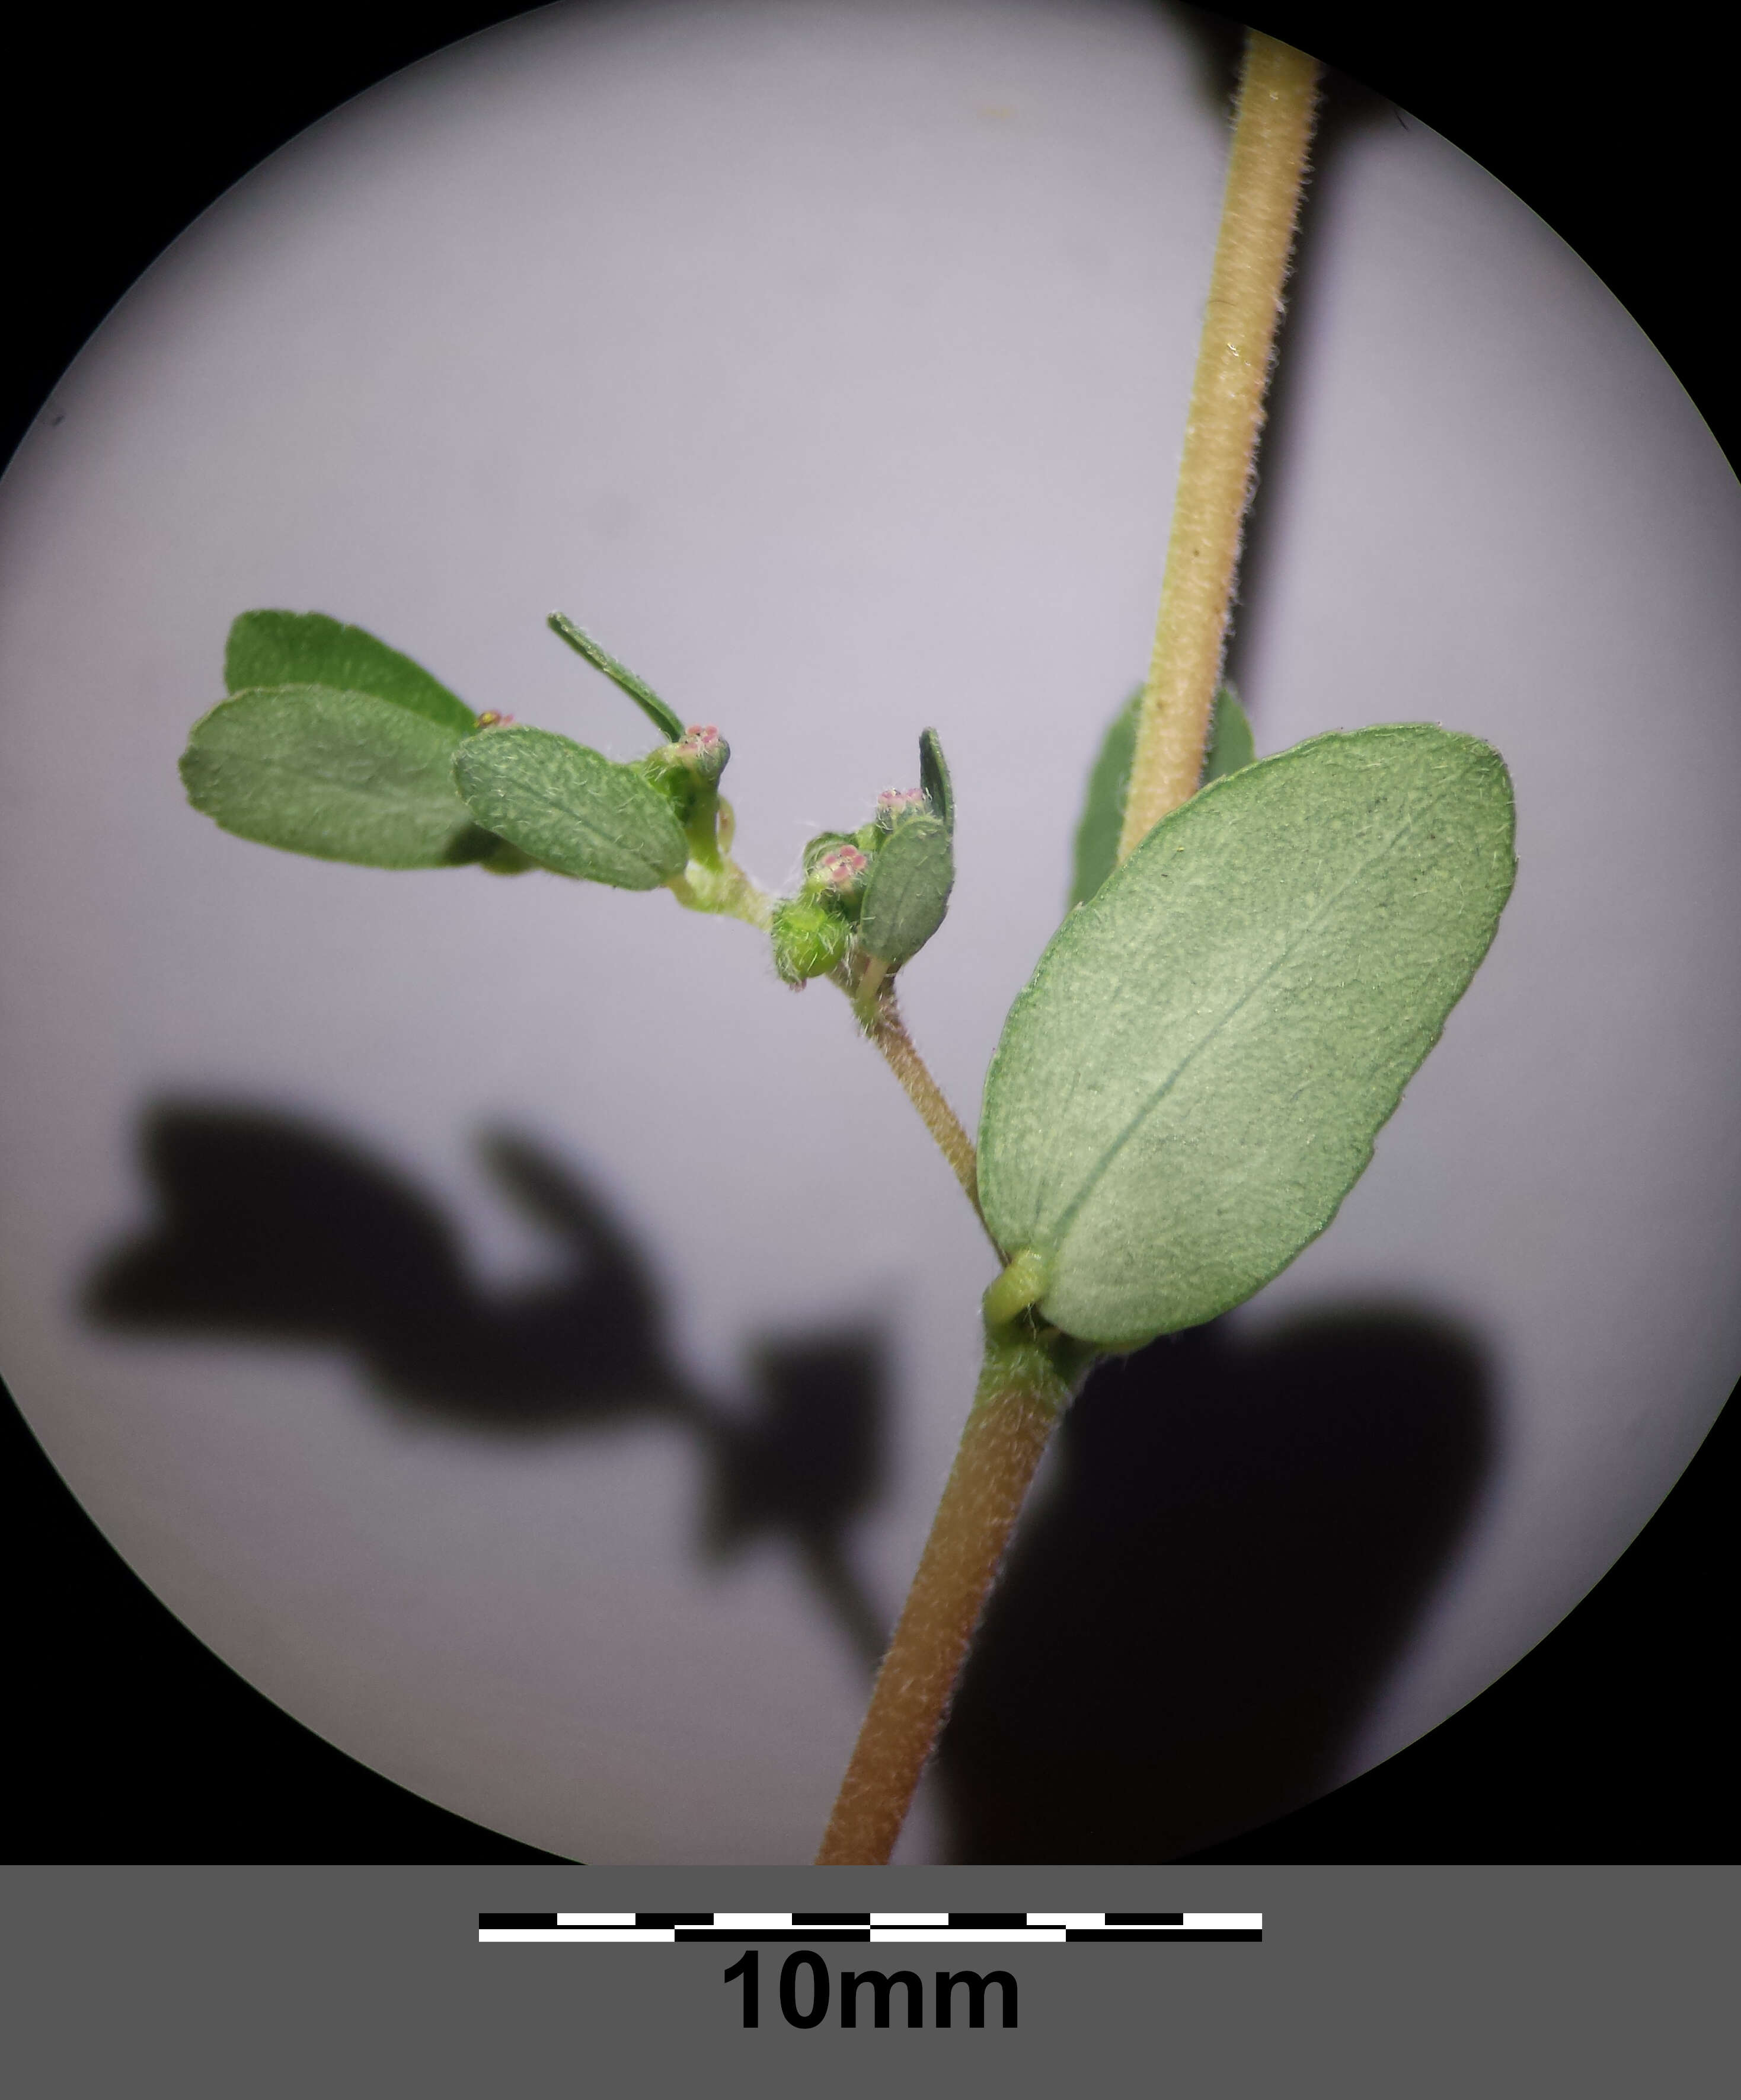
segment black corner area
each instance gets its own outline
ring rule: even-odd
[[[0,1394],[0,1520],[8,1596],[15,1600],[9,1641],[5,1807],[0,1858],[11,1864],[541,1864],[554,1857],[457,1816],[391,1782],[308,1730],[228,1668],[161,1604],[101,1536],[47,1459],[8,1394]]]

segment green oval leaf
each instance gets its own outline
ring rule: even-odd
[[[682,872],[688,858],[685,835],[667,799],[638,767],[615,763],[560,735],[536,728],[518,726],[485,730],[461,744],[453,758],[454,778],[476,821],[556,872],[629,889],[650,890]]]
[[[937,732],[929,727],[921,732],[919,745],[921,787],[932,812],[952,835],[954,821],[954,805],[951,779]]]
[[[1007,1255],[1037,1254],[1044,1275],[1041,1313],[1070,1335],[1116,1349],[1205,1321],[1248,1298],[1324,1230],[1370,1158],[1375,1138],[1488,949],[1514,876],[1512,796],[1503,760],[1477,739],[1413,724],[1323,736],[1222,779],[1170,814],[1055,937],[1009,1014],[985,1085],[979,1187],[987,1224]]]
[[[1091,770],[1076,841],[1070,904],[1081,904],[1095,893],[1116,867],[1142,696],[1139,686],[1113,719]],[[1232,685],[1223,685],[1216,695],[1201,785],[1253,763],[1256,754],[1250,722]]]
[[[406,708],[372,694],[305,684],[237,693],[196,722],[179,765],[189,801],[223,828],[246,839],[315,857],[386,868],[430,867],[478,861],[496,843],[477,827],[453,786],[451,767],[456,740],[449,730]]]
[[[858,920],[858,938],[866,951],[895,970],[923,947],[943,921],[954,879],[953,849],[949,831],[941,818],[920,814],[906,818],[884,839],[871,859]]]
[[[232,624],[226,646],[225,687],[231,695],[256,689],[313,685],[372,695],[440,725],[457,738],[476,728],[474,712],[412,660],[390,648],[360,628],[344,624],[324,614],[261,610],[244,613]]]

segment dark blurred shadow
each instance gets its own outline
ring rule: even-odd
[[[1217,114],[1231,119],[1245,34],[1245,28],[1236,20],[1173,0],[1153,0],[1153,11],[1180,40],[1196,62],[1192,82],[1201,100]]]
[[[1294,1324],[1249,1346],[1216,1324],[1102,1368],[1062,1428],[1053,1490],[1030,1515],[994,1604],[945,1740],[941,1768],[961,1862],[1170,1859],[1287,1811],[1328,1786],[1459,1533],[1484,1470],[1490,1439],[1486,1383],[1477,1351],[1457,1332],[1404,1312],[1358,1311]],[[886,1399],[881,1343],[866,1330],[767,1339],[751,1354],[746,1394],[729,1405],[690,1383],[672,1358],[649,1267],[606,1203],[571,1167],[522,1136],[490,1135],[484,1154],[503,1193],[562,1250],[556,1273],[533,1285],[489,1289],[469,1273],[456,1228],[407,1176],[328,1130],[268,1110],[170,1102],[144,1117],[141,1145],[158,1217],[96,1264],[84,1295],[89,1317],[108,1329],[346,1350],[382,1404],[484,1436],[594,1433],[659,1421],[683,1426],[704,1455],[697,1551],[717,1560],[761,1538],[785,1544],[868,1666],[887,1630],[850,1568],[847,1535],[881,1488]]]
[[[1355,1309],[1294,1323],[1246,1346],[1219,1322],[1102,1367],[1064,1423],[1052,1492],[1031,1514],[994,1601],[943,1742],[940,1771],[955,1830],[949,1855],[963,1863],[1160,1861],[1177,1858],[1297,1807],[1328,1789],[1467,1520],[1492,1454],[1491,1405],[1482,1358],[1467,1335],[1408,1311]]]
[[[835,1609],[866,1662],[874,1665],[882,1654],[889,1629],[854,1580],[842,1553],[845,1529],[880,1483],[884,1410],[879,1344],[867,1333],[764,1347],[756,1357],[760,1409],[746,1421],[716,1429],[707,1538],[713,1552],[730,1552],[759,1530],[781,1536],[797,1547],[817,1586]]]
[[[528,1286],[490,1289],[469,1273],[455,1228],[422,1191],[390,1165],[311,1123],[258,1109],[174,1101],[152,1107],[142,1119],[141,1151],[159,1215],[141,1235],[100,1257],[82,1294],[86,1316],[108,1329],[341,1349],[354,1355],[374,1394],[406,1414],[494,1435],[527,1435],[676,1421],[690,1430],[706,1455],[708,1485],[697,1543],[711,1558],[724,1558],[760,1535],[787,1542],[868,1665],[879,1655],[884,1629],[852,1573],[844,1546],[848,1528],[879,1492],[887,1403],[882,1344],[867,1330],[770,1339],[755,1351],[747,1406],[728,1409],[687,1380],[671,1354],[650,1269],[624,1227],[578,1172],[522,1136],[493,1132],[483,1140],[485,1158],[502,1193],[562,1251],[555,1274]]]

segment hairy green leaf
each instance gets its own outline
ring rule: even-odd
[[[951,779],[937,732],[929,727],[920,733],[920,771],[922,788],[932,810],[952,835],[954,823],[954,805]]]
[[[884,840],[871,859],[858,920],[858,938],[866,952],[898,969],[925,945],[943,922],[954,879],[953,849],[949,831],[941,818],[920,814],[906,818]]]
[[[650,890],[682,872],[688,858],[683,831],[667,799],[637,766],[617,764],[560,735],[530,726],[488,729],[461,744],[453,760],[455,779],[476,821],[554,871],[627,889]]]
[[[549,627],[595,668],[605,674],[638,705],[659,730],[667,743],[680,742],[685,732],[681,718],[641,679],[613,656],[567,615],[557,612],[549,616]]]
[[[256,689],[314,685],[371,695],[412,711],[449,730],[455,737],[469,734],[477,726],[474,711],[411,659],[392,649],[360,628],[343,624],[324,614],[263,610],[245,612],[231,624],[224,659],[226,690],[232,695]]]
[[[1033,1254],[1043,1317],[1081,1339],[1116,1349],[1202,1321],[1248,1298],[1324,1230],[1370,1158],[1375,1138],[1488,949],[1514,878],[1512,796],[1504,761],[1488,744],[1425,725],[1324,735],[1221,779],[1171,813],[1058,932],[1010,1012],[987,1079],[981,1133],[980,1191],[987,1224],[1008,1256]]]
[[[1139,686],[1119,711],[1109,728],[1092,769],[1076,840],[1071,905],[1084,902],[1099,889],[1117,863],[1142,695]],[[1254,745],[1250,723],[1232,685],[1223,685],[1216,695],[1201,785],[1254,762]]]
[[[191,802],[227,831],[250,840],[315,857],[386,868],[429,867],[474,862],[492,850],[497,841],[477,827],[452,783],[452,762],[457,740],[451,730],[411,709],[372,694],[303,683],[237,693],[196,722],[179,768]]]

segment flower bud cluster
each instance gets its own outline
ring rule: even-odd
[[[874,823],[879,832],[886,835],[906,818],[928,812],[930,809],[928,799],[922,788],[902,790],[884,790],[878,797]]]
[[[811,839],[804,850],[804,876],[798,893],[775,904],[772,930],[775,966],[782,980],[795,986],[836,970],[853,956],[855,932],[881,848],[897,831],[914,818],[936,814],[924,789],[887,789],[879,796],[872,818],[851,833],[825,832]]]
[[[681,738],[655,749],[641,763],[649,777],[671,792],[700,784],[710,788],[716,785],[730,757],[729,745],[716,726],[690,726]]]
[[[856,919],[870,863],[869,856],[853,843],[841,841],[826,845],[808,868],[804,885],[805,893],[827,902],[848,920]]]
[[[669,748],[677,763],[703,780],[716,783],[729,759],[729,745],[715,726],[690,725],[682,739]]]
[[[730,757],[729,744],[713,725],[690,725],[681,737],[653,750],[641,763],[644,773],[667,797],[681,823],[703,837],[712,836],[718,809],[717,784]]]

